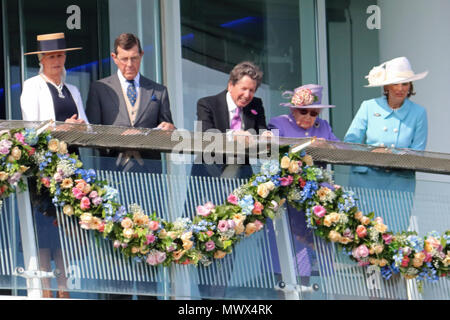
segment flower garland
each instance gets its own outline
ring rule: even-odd
[[[285,201],[296,208],[305,212],[308,225],[320,237],[336,244],[361,266],[374,265],[380,267],[382,276],[387,279],[398,272],[408,279],[436,281],[440,277],[449,277],[450,253],[450,230],[441,235],[434,231],[422,239],[414,232],[402,232],[395,235],[387,229],[381,218],[374,218],[374,212],[367,215],[358,210],[352,193],[333,183],[331,172],[314,166],[312,157],[303,152],[289,153],[289,146],[280,147],[280,161],[267,161],[262,164],[261,172],[253,176],[248,182],[232,192],[224,204],[216,206],[210,202],[196,208],[197,215],[192,219],[180,218],[173,222],[161,220],[155,213],[149,216],[137,205],[131,205],[128,210],[118,202],[118,192],[104,181],[99,181],[94,170],[85,170],[77,155],[68,153],[66,143],[51,137],[50,131],[38,135],[34,129],[19,129],[0,132],[0,197],[8,197],[17,187],[24,188],[24,175],[37,177],[38,191],[46,187],[53,198],[54,204],[61,207],[65,215],[79,217],[80,228],[96,231],[99,235],[112,241],[114,246],[126,256],[145,261],[150,265],[195,264],[210,265],[214,259],[221,259],[231,252],[235,244],[263,228],[267,219],[273,219]]]

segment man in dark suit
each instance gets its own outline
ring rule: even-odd
[[[227,89],[216,95],[202,98],[197,101],[197,116],[202,133],[212,129],[216,129],[223,133],[227,133],[229,137],[240,142],[248,143],[252,134],[257,134],[267,129],[262,99],[254,97],[255,93],[262,81],[263,73],[253,63],[245,61],[236,65],[230,73]],[[229,169],[234,167],[224,164],[209,166],[194,166],[192,174],[196,175],[225,176],[230,176],[230,174],[223,175]],[[252,172],[249,166],[235,167],[232,175],[239,177],[249,177]],[[265,131],[264,135],[270,135],[270,131]]]
[[[139,74],[141,61],[144,54],[139,39],[132,34],[124,33],[115,40],[114,51],[111,55],[118,68],[117,73],[91,84],[87,102],[86,113],[91,124],[98,124],[142,128],[157,128],[163,130],[175,130],[171,114],[167,88]],[[117,163],[120,170],[129,171],[143,171],[142,153],[132,152],[125,152],[118,155]],[[132,134],[136,132],[131,129],[123,134]],[[109,156],[115,156],[118,154],[110,151]],[[150,155],[154,159],[154,154]]]

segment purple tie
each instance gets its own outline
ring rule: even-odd
[[[241,108],[237,107],[235,110],[234,116],[233,117],[231,123],[230,129],[235,130],[240,130],[241,128],[241,117],[240,119]]]

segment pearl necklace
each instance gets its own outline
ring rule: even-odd
[[[62,90],[64,86],[63,82],[62,82],[58,85],[57,85],[49,79],[43,74],[41,72],[41,75],[44,79],[47,82],[51,84],[57,89],[59,98],[64,99],[65,97],[63,93],[62,94]]]

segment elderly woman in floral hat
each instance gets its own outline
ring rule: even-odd
[[[294,92],[288,91],[283,93],[283,97],[291,99],[290,103],[280,103],[281,106],[290,108],[289,114],[272,118],[269,122],[268,127],[274,134],[278,134],[280,137],[301,138],[315,137],[320,139],[332,141],[340,141],[333,133],[329,124],[326,120],[318,118],[320,113],[324,108],[333,108],[333,105],[325,105],[321,103],[323,86],[315,84],[309,84],[296,88]],[[300,212],[288,205],[287,209],[293,240],[297,270],[297,275],[301,277],[302,283],[305,285],[309,283],[309,278],[313,272],[313,265],[317,263],[317,259],[315,254],[313,236],[311,229],[307,228],[304,212]],[[273,265],[275,274],[281,274],[272,221],[268,220],[268,226]]]
[[[323,87],[315,84],[308,84],[298,88],[293,92],[288,91],[283,93],[284,97],[291,97],[291,102],[279,104],[282,106],[291,108],[290,114],[278,116],[270,120],[268,126],[269,130],[277,129],[280,137],[300,138],[315,137],[332,141],[340,141],[334,134],[328,122],[318,117],[321,111],[325,108],[333,108],[333,105],[325,105],[321,103],[322,93]]]

